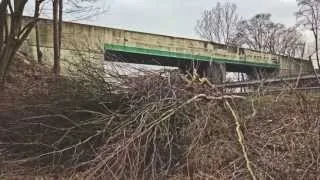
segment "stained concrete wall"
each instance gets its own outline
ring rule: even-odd
[[[313,66],[311,61],[306,60],[302,60],[294,58],[286,57],[282,57],[280,63],[280,75],[283,76],[292,76],[300,74],[298,73],[305,74],[309,74],[313,73]]]
[[[81,60],[79,53],[85,58],[96,62],[102,65],[104,58],[104,43],[121,45],[133,47],[138,47],[162,50],[166,51],[187,53],[195,55],[216,56],[230,58],[234,58],[235,61],[241,61],[238,54],[239,49],[234,47],[228,47],[224,45],[212,43],[205,41],[167,36],[117,29],[66,22],[62,26],[63,31],[62,36],[62,50],[61,55],[62,59],[66,59],[73,62]],[[249,50],[245,50],[246,56],[246,61],[258,63],[274,64],[274,60],[280,62],[280,75],[287,76],[299,73],[300,65],[301,64],[303,74],[312,73],[312,66],[307,60],[292,59],[282,56],[276,56],[266,53]],[[52,20],[41,19],[39,22],[40,36],[40,44],[44,55],[43,60],[50,64],[52,63],[53,53]],[[25,43],[22,49],[32,56],[36,57],[35,38],[35,32],[33,31]],[[27,22],[28,18],[25,19]]]

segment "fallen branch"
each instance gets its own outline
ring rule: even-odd
[[[231,112],[234,118],[236,125],[236,131],[238,136],[238,140],[241,146],[244,157],[246,161],[246,165],[249,172],[253,180],[255,180],[257,179],[255,175],[251,166],[251,162],[248,157],[247,151],[244,142],[244,138],[243,134],[241,130],[241,126],[237,115],[236,113],[231,106],[227,100],[226,99],[225,103]]]

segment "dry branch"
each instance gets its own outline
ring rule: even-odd
[[[14,109],[0,114],[0,147],[1,151],[0,168],[5,167],[33,168],[42,167],[43,173],[64,173],[68,175],[94,179],[106,177],[113,179],[161,179],[206,178],[229,179],[278,179],[295,178],[318,179],[319,149],[319,98],[305,96],[306,100],[301,101],[301,96],[287,94],[275,102],[274,96],[254,96],[254,100],[250,97],[227,95],[210,87],[195,85],[187,88],[185,81],[175,72],[158,73],[147,71],[136,77],[120,76],[119,71],[108,74],[118,83],[108,83],[102,72],[84,61],[79,71],[75,70],[73,77],[63,78],[53,81],[49,78],[43,78],[41,83],[34,85],[34,79],[30,80],[32,86],[26,86],[26,90]]]
[[[242,134],[240,122],[238,118],[238,116],[227,100],[225,102],[226,104],[233,116],[236,124],[236,130],[238,137],[239,144],[240,144],[242,149],[243,155],[245,159],[247,168],[253,180],[255,180],[257,179],[255,175],[251,165],[251,161],[249,159],[247,151],[245,146],[243,132]]]

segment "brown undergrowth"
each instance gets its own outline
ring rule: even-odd
[[[7,101],[6,109],[2,108],[0,112],[0,179],[15,177],[29,177],[42,176],[54,178],[79,179],[210,179],[249,179],[254,177],[258,179],[319,179],[320,160],[319,129],[319,97],[315,94],[296,93],[267,96],[238,97],[226,96],[219,90],[197,85],[188,88],[178,74],[170,73],[165,76],[155,72],[147,72],[137,77],[124,77],[108,72],[119,83],[111,84],[101,75],[102,71],[94,70],[87,64],[83,64],[86,68],[80,67],[75,76],[56,78],[43,75],[50,73],[43,71],[42,77],[34,79],[23,76],[25,85],[16,92],[7,91],[7,96],[12,96],[19,91],[19,98],[1,97],[0,105]],[[12,87],[16,83],[10,82]],[[249,173],[250,168],[254,176]],[[31,89],[30,84],[35,84]]]

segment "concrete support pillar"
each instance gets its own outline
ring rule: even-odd
[[[226,66],[227,65],[213,62],[207,62],[209,63],[205,63],[206,67],[202,69],[204,69],[204,76],[208,78],[213,84],[221,84],[225,82],[226,80]]]
[[[208,79],[211,83],[216,84],[221,84],[225,82],[226,78],[226,65],[213,62],[198,62],[194,63],[186,63],[182,66],[179,67],[180,71],[183,73],[190,72],[191,75],[194,67],[197,71],[197,73],[201,76],[199,77],[204,77]]]

